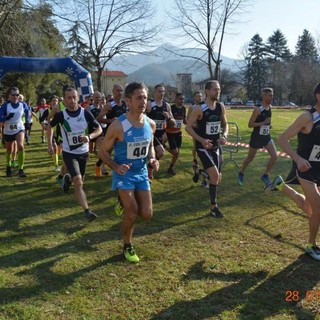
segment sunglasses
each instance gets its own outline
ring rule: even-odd
[[[21,94],[14,94],[10,93],[11,96],[15,96],[17,97]]]

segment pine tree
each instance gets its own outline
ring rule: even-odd
[[[268,75],[268,81],[270,85],[274,90],[274,103],[278,105],[282,105],[283,99],[288,99],[289,89],[288,90],[289,70],[289,63],[292,57],[292,55],[287,45],[287,41],[285,37],[282,32],[278,28],[267,40],[266,51],[267,55]]]
[[[258,100],[260,97],[261,89],[266,83],[267,74],[266,63],[266,48],[260,35],[256,34],[251,40],[248,47],[248,53],[245,59],[246,66],[244,72],[244,78],[245,84],[247,91],[247,97],[251,100]]]

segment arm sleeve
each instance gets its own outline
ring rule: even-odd
[[[99,127],[100,126],[99,122],[95,119],[92,113],[86,110],[84,110],[84,112],[85,118],[88,124],[89,125],[93,125],[91,126],[95,129]]]
[[[6,115],[7,111],[7,105],[6,103],[0,107],[0,122],[4,122],[5,120]]]
[[[25,121],[28,122],[30,121],[29,112],[29,111],[28,107],[26,103],[23,103],[25,117]]]
[[[57,112],[54,116],[52,120],[50,122],[50,126],[53,127],[60,123],[62,124],[64,120],[63,112],[61,111],[59,112]]]

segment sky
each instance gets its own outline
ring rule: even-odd
[[[227,57],[238,59],[242,58],[243,47],[248,44],[253,36],[258,33],[265,43],[275,30],[280,29],[286,38],[290,51],[294,53],[296,44],[299,36],[302,35],[304,29],[308,30],[316,40],[320,41],[320,0],[252,0],[252,6],[248,7],[245,14],[240,17],[242,23],[232,24],[232,29],[226,37],[223,43],[222,54]],[[174,0],[165,0],[158,4],[158,21],[164,20],[166,14],[165,12],[174,6]]]

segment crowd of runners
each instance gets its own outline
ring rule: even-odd
[[[125,89],[119,84],[113,86],[112,95],[106,96],[97,91],[87,96],[80,105],[78,91],[72,86],[64,86],[62,97],[52,96],[49,103],[44,98],[40,99],[38,107],[31,107],[17,87],[10,87],[7,97],[0,97],[0,123],[2,138],[5,150],[6,175],[9,179],[17,166],[19,178],[27,178],[24,168],[26,154],[25,144],[29,145],[35,139],[31,133],[33,118],[41,123],[41,143],[47,143],[48,153],[52,158],[53,170],[59,174],[56,179],[66,194],[72,184],[75,196],[83,210],[86,218],[90,223],[98,217],[89,207],[83,185],[89,154],[96,154],[97,160],[93,169],[97,177],[108,175],[112,169],[112,189],[118,192],[118,202],[115,208],[116,214],[124,216],[121,227],[124,245],[123,252],[126,259],[131,262],[139,262],[139,258],[131,244],[136,218],[151,219],[153,210],[150,184],[156,175],[159,168],[159,161],[167,151],[170,155],[171,161],[169,167],[165,168],[168,175],[175,176],[183,137],[183,125],[193,140],[193,150],[189,151],[193,158],[193,181],[197,182],[202,176],[202,186],[208,188],[210,207],[210,215],[214,218],[223,218],[224,214],[218,204],[218,187],[222,177],[221,170],[223,145],[228,142],[228,124],[227,115],[224,105],[219,101],[221,88],[218,81],[211,80],[206,83],[204,92],[194,92],[194,104],[187,109],[184,104],[185,94],[177,92],[173,103],[169,103],[165,98],[165,87],[161,84],[155,86],[153,99],[148,98],[148,88],[142,83],[133,82],[127,85]],[[247,157],[243,161],[237,176],[240,185],[245,185],[245,170],[254,158],[258,149],[264,148],[268,151],[270,158],[261,176],[266,191],[280,191],[289,196],[309,217],[309,237],[305,252],[315,259],[320,261],[320,250],[317,246],[316,239],[320,223],[320,195],[318,187],[320,183],[320,83],[314,90],[316,104],[309,111],[303,112],[287,130],[281,134],[278,143],[294,162],[287,180],[278,175],[271,183],[270,173],[277,160],[277,150],[271,137],[273,88],[264,88],[261,93],[261,104],[253,108],[247,127],[253,128]],[[290,141],[295,136],[299,137],[297,150],[293,150]],[[293,182],[300,184],[303,193],[299,193],[290,186]]]

